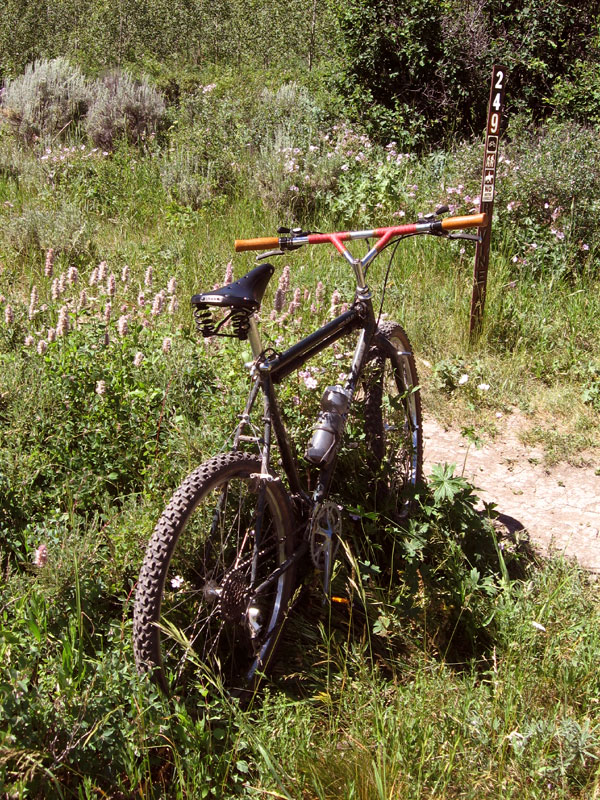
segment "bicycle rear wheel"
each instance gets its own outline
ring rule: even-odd
[[[294,571],[291,566],[273,578],[273,574],[293,553],[293,513],[288,496],[278,480],[259,480],[261,465],[258,458],[240,452],[217,455],[190,474],[176,491],[157,524],[148,546],[138,582],[134,611],[134,653],[139,672],[149,673],[167,694],[196,674],[204,685],[222,683],[229,692],[238,693],[251,688],[268,666],[294,585]]]
[[[421,404],[416,364],[408,336],[399,324],[392,322],[383,322],[378,329],[385,338],[384,346],[374,346],[365,370],[365,428],[369,466],[375,485],[375,495],[379,508],[392,516],[404,516],[409,512],[412,497],[416,488],[422,480],[423,450]]]

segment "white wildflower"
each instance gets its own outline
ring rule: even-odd
[[[469,379],[469,378],[468,374],[464,373],[459,377],[458,381],[458,385],[463,385],[467,383]]]

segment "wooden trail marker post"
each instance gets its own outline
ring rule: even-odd
[[[491,236],[491,227],[494,202],[497,160],[499,149],[499,135],[503,112],[507,71],[503,66],[495,65],[493,68],[488,110],[480,205],[480,211],[487,214],[488,222],[487,227],[483,229],[482,241],[477,243],[476,247],[473,286],[470,317],[470,333],[471,337],[478,333],[481,327],[485,303]]]

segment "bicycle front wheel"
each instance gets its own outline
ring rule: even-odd
[[[386,340],[380,345],[373,348],[365,373],[365,424],[369,465],[373,474],[378,505],[384,505],[385,511],[394,516],[405,516],[410,508],[411,497],[422,478],[423,447],[421,405],[416,364],[408,336],[399,324],[392,322],[383,322],[378,331]]]
[[[268,666],[294,584],[293,567],[276,572],[293,553],[293,513],[288,496],[278,479],[260,480],[261,460],[243,452],[218,455],[196,469],[176,491],[157,524],[148,546],[138,582],[134,611],[134,653],[139,672],[149,672],[167,694],[196,674],[204,686],[221,685],[233,693],[249,690]]]

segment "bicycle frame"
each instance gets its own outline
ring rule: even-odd
[[[284,351],[269,356],[263,348],[255,315],[250,316],[248,336],[254,360],[250,366],[254,382],[241,420],[234,437],[234,449],[238,447],[241,441],[250,439],[259,445],[262,461],[260,479],[264,481],[272,480],[270,469],[270,454],[273,429],[281,457],[282,466],[293,494],[312,505],[311,522],[317,510],[327,498],[346,424],[335,442],[333,457],[319,469],[317,483],[310,497],[301,482],[292,448],[279,407],[275,386],[313,357],[342,337],[355,331],[360,331],[344,388],[349,397],[349,410],[373,341],[384,349],[391,347],[384,336],[378,336],[371,292],[366,282],[366,269],[383,248],[397,237],[422,234],[442,235],[447,231],[467,227],[484,226],[487,222],[485,214],[468,217],[427,220],[419,223],[368,230],[278,237],[236,241],[235,249],[239,251],[277,246],[280,250],[295,249],[303,245],[328,243],[333,245],[353,268],[357,286],[354,303],[352,307]],[[264,427],[262,443],[257,437],[245,437],[242,432],[249,421],[250,413],[260,390],[262,390],[264,405]],[[377,240],[363,258],[355,258],[346,247],[345,242],[372,238]],[[258,589],[261,590],[306,552],[306,537],[287,562]],[[327,595],[331,564],[327,564],[324,579],[324,588]],[[256,526],[260,530],[260,519]]]

